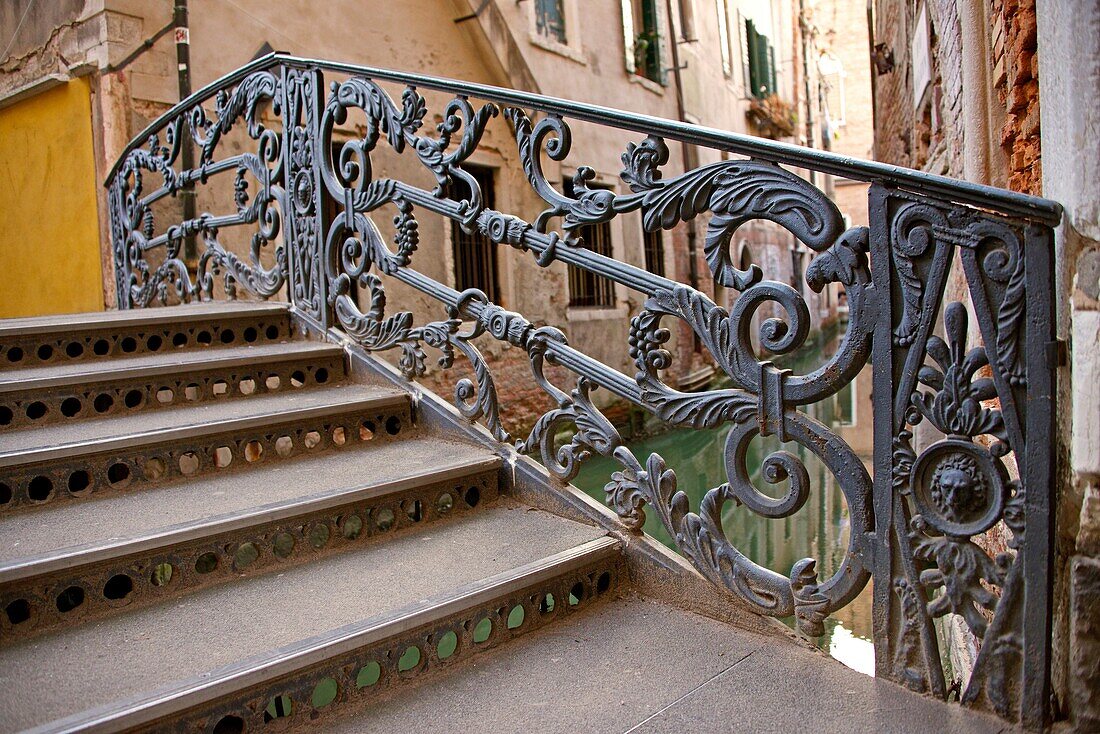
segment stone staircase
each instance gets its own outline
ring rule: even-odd
[[[999,731],[1003,722],[925,698],[845,669],[747,614],[737,625],[735,603],[722,621],[689,610],[691,578],[672,585],[639,558],[662,556],[649,540],[621,534],[595,510],[570,512],[557,487],[521,488],[509,461],[472,435],[425,425],[414,392],[354,369],[343,346],[304,339],[285,306],[230,303],[0,322],[0,731],[130,731],[231,732],[297,729],[340,731],[710,731],[792,729],[812,720],[823,729]]]

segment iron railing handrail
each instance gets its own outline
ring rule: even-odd
[[[718,129],[534,93],[415,73],[394,71],[365,65],[313,59],[280,52],[272,52],[218,78],[173,106],[132,139],[108,174],[105,185],[109,186],[127,156],[182,112],[254,72],[281,64],[302,68],[314,68],[403,84],[517,106],[632,131],[658,134],[677,141],[714,148],[762,160],[801,167],[853,180],[881,183],[904,190],[936,193],[954,202],[1013,216],[1023,216],[1054,226],[1061,220],[1062,206],[1052,200],[903,167]]]

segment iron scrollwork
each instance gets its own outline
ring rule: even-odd
[[[651,511],[700,573],[760,614],[794,618],[800,631],[820,636],[827,616],[849,604],[874,575],[878,674],[941,696],[947,694],[935,621],[953,614],[973,633],[981,652],[962,698],[1015,719],[1043,722],[1050,644],[1040,636],[1050,591],[1035,574],[1051,544],[1041,517],[1051,509],[1042,477],[1051,455],[1025,441],[1049,410],[1049,365],[1034,353],[1038,330],[1051,313],[1034,286],[1049,279],[1049,222],[998,214],[960,194],[929,196],[898,188],[886,169],[872,184],[870,227],[849,227],[826,193],[786,168],[816,164],[799,153],[732,140],[748,155],[665,176],[671,153],[657,126],[607,121],[638,135],[621,153],[623,192],[596,187],[594,170],[581,164],[566,187],[550,181],[543,163],[565,161],[574,143],[568,105],[540,98],[538,118],[515,104],[516,95],[437,79],[427,86],[448,95],[432,135],[424,132],[429,102],[409,77],[396,100],[365,70],[324,87],[322,64],[280,56],[199,94],[214,110],[191,102],[166,116],[121,160],[108,185],[118,300],[123,308],[215,297],[215,274],[224,277],[227,298],[241,287],[257,298],[286,295],[313,322],[335,328],[368,351],[398,350],[397,365],[409,380],[425,376],[431,347],[446,370],[461,353],[471,364],[471,376],[455,381],[454,402],[463,417],[484,422],[498,442],[514,441],[504,424],[491,364],[475,343],[491,337],[525,352],[534,380],[555,403],[514,446],[519,453],[539,456],[551,475],[568,482],[590,456],[608,456],[620,465],[605,487],[606,499],[628,531],[639,531]],[[631,318],[628,339],[634,374],[625,376],[573,347],[562,330],[534,324],[475,290],[459,292],[415,270],[423,211],[533,256],[540,267],[567,262],[643,294],[642,308]],[[845,496],[851,528],[848,547],[830,577],[821,579],[817,559],[804,558],[782,572],[757,565],[728,539],[721,519],[731,505],[765,519],[788,518],[803,509],[814,488],[799,456],[783,449],[764,458],[761,475],[779,494],[755,486],[746,465],[749,445],[761,435],[800,445],[820,460]],[[804,284],[817,292],[836,284],[848,296],[849,316],[840,346],[826,364],[797,375],[776,363],[805,344],[812,320],[803,288],[769,278],[759,265],[737,268],[729,250],[735,231],[753,219],[777,224],[814,252]],[[705,219],[704,255],[715,283],[738,291],[728,310],[698,291],[582,247],[580,228],[638,211],[645,231],[670,230],[691,219]],[[695,509],[662,456],[636,457],[600,408],[601,389],[634,403],[670,426],[691,429],[729,427],[724,451],[725,481],[707,491]],[[476,179],[463,168],[498,115],[506,119],[526,180],[546,207],[530,221],[488,207]],[[875,364],[875,476],[844,440],[810,415],[807,406],[838,394],[871,360]],[[686,393],[667,381],[675,324],[688,326],[728,380],[729,387]],[[152,205],[204,185],[223,172],[233,173],[234,207],[230,214],[203,213],[158,230]],[[427,190],[398,178],[376,177],[372,157],[382,140],[396,154],[409,154],[435,181]],[[241,256],[219,242],[219,231],[246,225],[255,227],[248,251]],[[386,287],[396,280],[422,299],[388,315]],[[219,158],[227,137],[241,122],[256,150]],[[180,249],[189,237],[204,244],[196,270],[189,270]],[[568,389],[548,379],[548,364],[562,366],[576,381]],[[179,170],[184,142],[200,151],[194,169]],[[393,212],[389,243],[374,221],[383,208]],[[1007,546],[993,549],[982,536],[1004,525]],[[438,320],[417,320],[427,302],[444,311]],[[145,258],[160,248],[165,256],[155,264]]]

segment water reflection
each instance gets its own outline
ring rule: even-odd
[[[761,479],[759,470],[766,455],[781,448],[800,456],[810,476],[811,495],[805,506],[791,517],[775,520],[765,519],[730,502],[724,507],[723,524],[728,538],[740,551],[759,564],[787,576],[794,562],[805,557],[817,558],[820,578],[827,578],[840,566],[847,548],[850,528],[848,506],[833,476],[811,452],[796,444],[782,444],[774,437],[754,439],[749,449],[748,467],[755,486],[774,497],[786,493],[785,484],[772,486]],[[692,509],[697,510],[704,492],[726,481],[723,452],[729,426],[713,430],[675,430],[653,437],[627,443],[643,463],[651,452],[659,453],[677,473],[678,487],[689,496]],[[863,460],[869,471],[872,452],[871,409],[871,373],[868,365],[852,384],[830,399],[805,408],[809,414],[837,432]],[[851,668],[873,676],[874,666],[871,621],[871,593],[870,584],[854,602],[832,615],[826,623],[826,634],[815,642],[823,649]],[[573,484],[603,502],[603,487],[617,466],[613,460],[595,457],[584,466]],[[827,341],[783,365],[798,373],[810,371],[835,351],[835,341]],[[672,548],[674,543],[652,511],[648,511],[644,531]],[[794,617],[784,620],[793,627]]]

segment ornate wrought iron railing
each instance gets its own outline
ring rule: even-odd
[[[1052,202],[917,172],[705,128],[498,88],[276,54],[245,66],[178,104],[134,140],[108,177],[118,303],[123,308],[236,293],[239,284],[261,299],[283,292],[305,319],[341,331],[368,351],[400,349],[400,368],[410,379],[425,374],[428,345],[438,350],[443,368],[460,352],[472,362],[474,378],[457,382],[455,404],[466,418],[482,420],[498,441],[512,441],[501,420],[492,371],[472,340],[486,333],[526,351],[534,378],[556,403],[515,446],[520,453],[539,453],[551,474],[568,481],[591,454],[613,456],[623,467],[607,482],[607,502],[636,531],[649,508],[700,572],[763,615],[796,617],[799,630],[820,635],[825,617],[853,600],[872,578],[877,674],[940,697],[949,692],[933,620],[957,614],[982,645],[962,698],[1037,727],[1048,721],[1050,683],[1054,356],[1051,229],[1061,212]],[[630,320],[629,349],[637,374],[616,371],[570,345],[560,329],[536,326],[476,291],[459,292],[417,271],[418,212],[431,212],[533,256],[541,267],[557,261],[590,271],[644,295],[644,307]],[[847,501],[851,530],[846,556],[829,578],[820,579],[814,558],[799,561],[787,573],[761,567],[740,552],[721,527],[723,506],[731,501],[765,518],[786,518],[802,509],[812,487],[799,457],[783,450],[766,457],[763,477],[786,488],[778,498],[752,485],[745,465],[746,447],[759,434],[803,445],[832,472]],[[792,374],[759,354],[787,355],[805,342],[811,319],[801,290],[767,278],[760,268],[738,269],[728,251],[734,230],[755,218],[780,225],[817,253],[804,277],[812,289],[839,282],[847,293],[850,317],[840,347],[827,363],[807,374]],[[578,246],[576,228],[640,210],[646,231],[674,228],[695,217],[706,218],[705,254],[715,282],[740,293],[727,311],[696,289]],[[597,386],[677,427],[731,426],[725,450],[728,481],[710,490],[695,509],[660,455],[636,458],[589,396]],[[463,168],[492,118],[502,114],[510,126],[526,178],[547,207],[531,221],[483,206],[476,179]],[[544,159],[564,160],[576,120],[636,134],[621,157],[628,194],[589,186],[591,171],[580,166],[567,196],[543,172]],[[802,410],[850,383],[869,360],[874,363],[874,472],[837,434]],[[686,394],[667,384],[661,373],[671,365],[670,327],[678,321],[689,325],[733,387]],[[233,175],[234,210],[160,226],[153,213],[181,191],[202,187],[220,176]],[[869,225],[846,228],[834,202],[789,167],[869,182]],[[400,281],[441,305],[446,318],[417,325],[410,311],[385,314],[385,280]],[[415,157],[434,178],[434,190],[372,173],[372,159],[384,139],[391,153]],[[723,150],[734,157],[668,177],[669,140]],[[421,131],[429,110],[420,89],[451,95],[433,135]],[[973,540],[1000,523],[1007,531],[1007,550],[989,553]],[[243,227],[252,238],[243,257],[222,244],[221,232]],[[392,248],[371,219],[385,206],[395,210]],[[364,122],[333,153],[333,134],[351,112]],[[544,365],[561,365],[577,378],[573,388],[552,385]],[[188,270],[180,250],[188,237],[202,238],[197,266]],[[179,151],[186,139],[199,148],[195,168],[181,171]],[[234,153],[222,140],[243,128],[254,149]],[[753,348],[753,315],[767,302],[780,316],[763,321]],[[935,429],[922,446],[912,436],[920,422]],[[365,312],[353,297],[355,284],[370,294]],[[554,442],[562,425],[576,431],[564,446]],[[382,84],[405,85],[398,104]],[[958,300],[944,304],[952,277]],[[451,199],[453,189],[472,192],[468,199]]]

